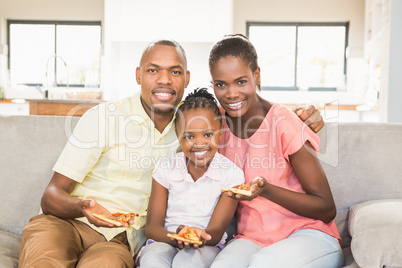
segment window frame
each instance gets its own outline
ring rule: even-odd
[[[297,75],[298,67],[297,69],[298,46],[298,37],[299,27],[322,27],[341,26],[345,27],[345,38],[343,58],[344,64],[343,73],[345,77],[345,85],[347,78],[347,59],[346,55],[349,42],[349,22],[286,22],[264,22],[250,21],[246,23],[246,36],[250,39],[250,27],[255,26],[296,26],[296,32],[294,68],[294,84],[292,87],[270,86],[262,86],[261,90],[289,91],[300,91],[299,87],[297,84]],[[308,90],[310,91],[337,91],[337,89],[333,87],[315,87]]]
[[[10,30],[12,24],[40,25],[54,25],[55,27],[54,51],[54,54],[57,55],[57,25],[70,25],[93,26],[101,26],[100,35],[100,45],[102,46],[102,21],[78,21],[56,20],[20,20],[8,19],[7,22],[7,43],[8,51],[7,66],[9,73],[11,70],[11,59]],[[43,86],[43,83],[21,83],[21,85],[31,86],[35,87],[39,87]],[[69,84],[68,87],[85,87],[85,84]],[[54,58],[55,63],[54,66],[54,75],[57,79],[57,70],[56,58]],[[58,83],[57,86],[60,87],[66,87],[67,85]]]

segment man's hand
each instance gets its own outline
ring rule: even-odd
[[[82,212],[89,222],[93,224],[98,227],[118,227],[113,224],[101,220],[97,218],[91,214],[96,213],[104,215],[110,215],[111,213],[105,208],[99,204],[91,197],[86,196],[81,199],[80,200],[80,205],[82,209]],[[127,227],[129,225],[134,224],[134,220],[130,218],[130,221],[122,226],[119,227]]]
[[[310,129],[316,133],[317,133],[323,128],[325,124],[319,110],[316,109],[314,105],[310,105],[306,107],[297,107],[293,108],[293,110],[296,114],[305,124],[309,126]]]
[[[190,227],[182,225],[181,225],[177,228],[176,233],[179,234],[180,234],[187,231],[186,230],[187,228],[195,230],[200,239],[203,243],[201,245],[189,243],[190,242],[185,242],[177,240],[178,247],[181,249],[184,248],[198,248],[203,246],[204,244],[205,246],[206,241],[211,239],[212,238],[209,234],[204,231],[206,230],[196,227]]]

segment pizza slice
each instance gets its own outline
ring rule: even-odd
[[[184,233],[178,234],[168,233],[167,236],[175,239],[180,241],[187,242],[192,244],[196,244],[201,245],[202,243],[199,236],[197,234],[195,230],[188,228],[187,229]]]
[[[96,213],[92,213],[93,216],[99,219],[115,225],[116,226],[122,226],[126,223],[131,219],[132,219],[137,215],[134,213],[114,213],[110,215],[105,215]]]
[[[245,184],[243,183],[239,185],[234,187],[221,187],[221,191],[230,191],[234,193],[249,196],[251,196],[251,191],[249,187]]]

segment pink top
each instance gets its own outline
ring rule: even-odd
[[[319,144],[319,138],[291,111],[287,108],[276,103],[270,109],[259,129],[248,139],[237,138],[229,130],[226,120],[223,120],[225,129],[221,147],[218,151],[230,159],[245,172],[245,181],[248,182],[258,176],[262,176],[271,184],[297,192],[305,193],[296,177],[290,164],[289,157],[300,149],[308,139],[318,154]],[[336,226],[334,222],[326,224],[322,221],[300,216],[262,197],[258,197],[253,200],[240,202],[237,211],[237,219],[238,223],[236,238],[244,238],[252,241],[263,247],[267,246],[286,238],[294,232],[300,229],[315,229],[320,230],[341,240]],[[222,116],[226,112],[221,108]]]

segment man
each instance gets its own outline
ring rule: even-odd
[[[134,267],[133,258],[145,241],[144,229],[146,213],[151,186],[152,170],[159,157],[177,152],[178,144],[172,120],[177,106],[181,100],[190,78],[184,50],[176,41],[160,40],[149,44],[143,54],[139,66],[136,70],[136,79],[141,88],[141,92],[119,102],[108,102],[88,111],[80,120],[54,167],[55,172],[42,198],[41,206],[44,213],[33,218],[24,230],[20,254],[20,267],[97,267],[101,266],[120,267]],[[115,227],[94,217],[93,212],[101,214],[108,214],[116,212],[133,212],[139,215],[135,220],[131,220],[122,227]],[[311,107],[299,111],[299,117],[313,119],[318,116],[320,120],[309,127],[317,131],[324,125],[318,111]]]

